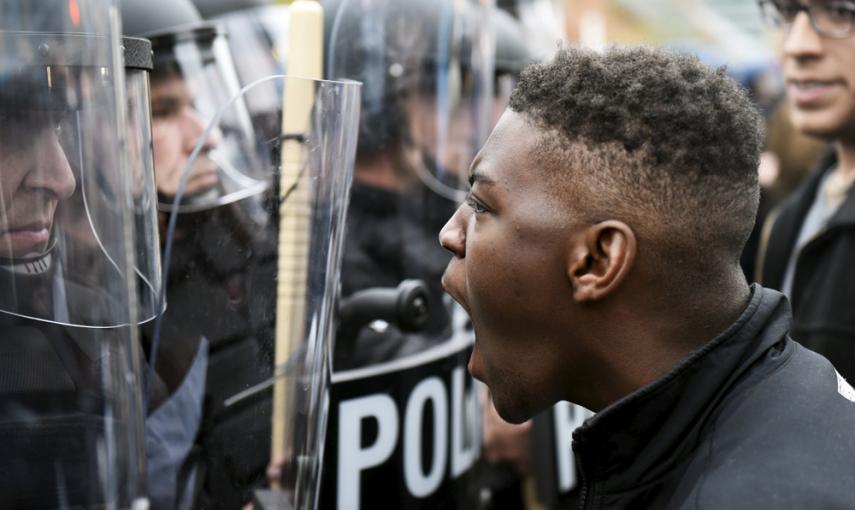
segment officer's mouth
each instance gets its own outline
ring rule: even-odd
[[[214,161],[206,157],[200,157],[194,165],[188,180],[188,192],[197,193],[206,191],[216,186],[219,182],[219,168]]]
[[[43,251],[47,247],[50,240],[50,232],[51,226],[50,222],[38,221],[22,225],[13,227],[4,231],[0,231],[0,239],[4,240],[0,245],[4,245],[10,248],[13,254],[19,256],[34,252]]]

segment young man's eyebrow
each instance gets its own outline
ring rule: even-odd
[[[469,178],[469,184],[471,188],[476,182],[489,185],[494,185],[495,183],[494,179],[489,176],[480,170],[481,169],[476,168],[470,173]]]

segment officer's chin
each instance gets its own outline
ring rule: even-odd
[[[199,174],[195,174],[188,180],[186,194],[189,196],[194,196],[201,195],[215,188],[219,182],[219,175],[215,168],[213,171],[208,171]]]

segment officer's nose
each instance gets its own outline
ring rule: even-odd
[[[75,191],[76,181],[70,167],[69,163],[56,135],[52,130],[43,135],[45,139],[33,153],[31,169],[28,173],[24,183],[27,188],[42,191],[47,193],[57,200],[62,200],[68,198]]]
[[[189,155],[194,149],[199,140],[205,131],[207,124],[196,110],[188,106],[181,112],[182,131],[184,138],[184,150]],[[210,129],[202,148],[203,151],[213,150],[221,141],[222,135],[218,128]]]
[[[463,203],[455,212],[440,231],[439,238],[440,245],[451,252],[457,257],[461,258],[465,257],[466,229],[466,218],[467,206]]]
[[[786,36],[783,47],[783,52],[786,57],[801,59],[816,57],[820,55],[823,49],[822,38],[814,29],[806,12],[799,12],[793,22]]]

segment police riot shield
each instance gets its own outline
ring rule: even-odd
[[[151,490],[159,501],[175,502],[178,507],[239,509],[251,503],[263,506],[273,500],[294,508],[313,508],[317,490],[326,415],[327,359],[333,324],[333,309],[347,200],[351,179],[359,114],[359,84],[273,76],[243,86],[220,90],[219,97],[207,92],[228,83],[220,79],[231,67],[209,38],[223,35],[217,26],[203,25],[153,37],[155,67],[151,77],[153,152],[160,201],[167,311],[144,335],[154,381],[149,394],[147,429],[159,441],[147,441],[149,464],[163,449],[174,453],[162,470],[149,469]],[[256,93],[268,93],[270,84],[278,93],[273,114],[250,116],[246,105]],[[275,115],[280,120],[272,130],[269,119]],[[268,476],[268,466],[274,466],[278,475]],[[246,184],[239,190],[231,185]]]
[[[341,278],[342,301],[334,351],[328,434],[321,503],[322,508],[475,508],[478,492],[471,475],[480,451],[480,411],[477,392],[466,366],[473,339],[464,314],[443,294],[440,279],[450,257],[436,242],[439,230],[466,194],[468,166],[485,138],[492,99],[492,45],[487,3],[446,1],[344,0],[325,3],[326,76],[363,81],[362,111]],[[411,299],[419,285],[424,290],[419,299]]]
[[[136,324],[152,314],[138,290],[138,267],[150,266],[157,250],[135,249],[133,210],[138,196],[128,175],[128,154],[124,152],[126,134],[124,77],[116,7],[104,0],[40,1],[1,0],[0,5],[0,281],[0,434],[3,438],[3,454],[0,460],[0,500],[6,508],[145,508],[141,409]]]

